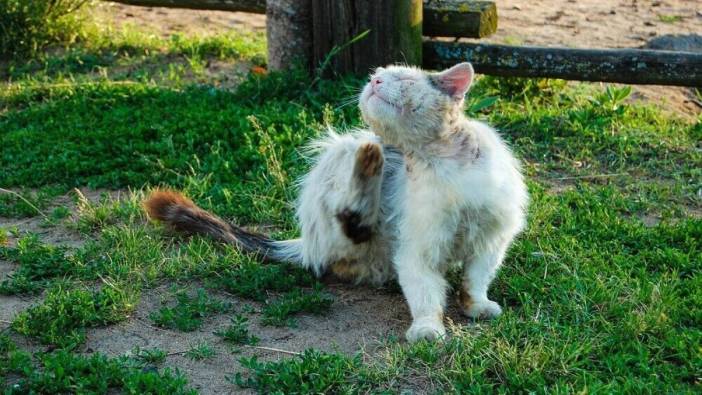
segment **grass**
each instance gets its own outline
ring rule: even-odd
[[[135,30],[107,30],[81,45],[40,55],[29,61],[14,60],[0,72],[0,186],[16,191],[52,219],[46,226],[68,228],[85,242],[77,247],[52,246],[21,227],[0,231],[0,260],[16,263],[17,269],[0,287],[5,294],[35,295],[37,302],[14,318],[12,329],[34,342],[59,350],[35,356],[0,338],[0,385],[18,392],[59,392],[66,387],[98,391],[106,386],[128,392],[187,391],[184,377],[174,371],[143,369],[146,365],[167,364],[164,350],[138,350],[122,360],[76,354],[89,329],[127,319],[143,293],[163,283],[203,284],[252,302],[248,315],[257,315],[264,324],[289,325],[298,313],[324,314],[332,303],[325,290],[309,273],[284,265],[261,265],[256,259],[202,237],[182,238],[146,221],[139,204],[151,187],[167,185],[183,190],[202,206],[244,224],[259,224],[280,238],[297,235],[290,201],[296,196],[295,179],[309,168],[300,148],[329,124],[344,129],[361,124],[356,107],[343,105],[364,81],[354,76],[314,83],[299,73],[241,76],[236,87],[223,88],[223,79],[207,74],[207,61],[263,63],[262,37],[249,35],[162,38]],[[531,195],[528,228],[511,249],[505,265],[491,289],[491,296],[506,308],[499,320],[452,326],[447,342],[407,345],[391,335],[371,354],[347,355],[310,350],[299,356],[268,363],[246,357],[232,381],[262,393],[351,392],[512,392],[699,393],[702,364],[702,219],[702,119],[683,119],[648,105],[630,103],[628,88],[556,81],[481,77],[466,104],[468,114],[497,126],[524,164]],[[151,313],[156,326],[195,331],[207,317],[231,312],[220,301],[203,292],[181,293]],[[234,345],[255,344],[257,339],[245,317],[236,313],[230,324],[216,332],[223,341]],[[0,194],[0,217],[33,218],[38,213],[14,194]],[[105,193],[96,202],[72,190],[76,187],[121,189],[120,196]],[[216,344],[193,344],[192,357],[208,357]],[[75,205],[54,207],[56,196],[71,196]],[[62,365],[64,381],[48,382]]]
[[[223,330],[214,333],[225,341],[237,345],[255,345],[260,340],[254,335],[250,334],[248,327],[248,319],[241,315],[236,315],[231,320],[231,324],[229,325]]]
[[[326,312],[331,308],[333,301],[333,297],[321,290],[321,287],[316,287],[310,291],[305,291],[298,288],[284,294],[279,298],[268,303],[262,311],[263,318],[262,322],[267,325],[282,326],[286,325],[290,326],[294,326],[295,322],[291,316],[295,314],[302,313],[322,314]]]
[[[18,350],[12,341],[5,336],[0,336],[0,372],[13,371],[16,377],[11,384],[0,381],[3,385],[5,394],[17,394],[36,393],[40,394],[63,393],[100,393],[117,392],[121,393],[182,394],[195,394],[195,390],[186,389],[187,380],[178,372],[167,368],[162,371],[147,369],[140,362],[121,357],[112,359],[100,354],[89,356],[76,355],[64,350],[48,353],[40,353],[36,355],[36,363],[28,354]]]
[[[199,289],[194,297],[183,291],[176,292],[176,305],[172,307],[163,307],[149,315],[151,319],[157,326],[170,329],[177,329],[181,331],[190,332],[202,327],[203,319],[214,314],[221,313],[228,311],[232,308],[228,303],[209,297],[203,289]]]
[[[72,349],[84,342],[86,328],[110,324],[124,320],[134,308],[134,301],[135,295],[130,294],[128,289],[106,286],[97,291],[92,291],[71,285],[67,283],[56,286],[48,291],[43,302],[27,309],[19,314],[12,323],[12,328],[20,334],[36,338],[42,344],[54,345],[63,348]]]

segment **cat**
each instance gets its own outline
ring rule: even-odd
[[[463,314],[476,319],[497,317],[502,311],[500,305],[488,298],[487,291],[512,241],[525,227],[528,195],[519,163],[495,130],[481,122],[468,119],[464,114],[464,97],[472,83],[475,72],[469,63],[461,63],[436,74],[411,67],[393,65],[375,70],[360,94],[359,108],[368,128],[341,135],[333,131],[312,145],[318,153],[310,172],[302,179],[296,212],[302,236],[298,239],[279,241],[247,231],[197,207],[192,201],[172,190],[155,190],[144,203],[148,215],[169,225],[177,231],[206,234],[271,261],[289,262],[309,269],[318,275],[331,272],[344,279],[375,284],[398,280],[411,312],[412,322],[406,333],[407,341],[432,340],[446,336],[442,317],[449,287],[444,275],[453,264],[462,264],[463,272],[459,300]]]

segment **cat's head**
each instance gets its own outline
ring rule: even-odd
[[[363,118],[375,132],[383,137],[388,143],[402,145],[420,143],[434,139],[456,115],[462,113],[464,95],[466,94],[473,80],[474,72],[470,63],[461,63],[438,73],[427,72],[418,68],[401,66],[379,67],[372,75],[361,93],[359,104]]]

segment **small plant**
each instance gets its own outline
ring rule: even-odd
[[[59,222],[64,219],[70,216],[71,212],[67,207],[63,206],[58,206],[60,207],[56,207],[50,212],[49,217],[50,221],[54,223]]]
[[[203,289],[199,289],[194,297],[189,295],[184,291],[177,292],[176,297],[176,305],[173,307],[163,307],[157,312],[152,313],[150,317],[157,326],[172,329],[189,332],[198,329],[202,324],[202,319],[214,314],[228,311],[231,307],[229,304],[216,299],[210,298]]]
[[[29,366],[31,366],[31,355],[28,353],[18,349],[9,337],[3,334],[0,334],[0,388],[2,388],[2,377],[9,373],[21,373]]]
[[[69,393],[90,393],[165,394],[194,395],[195,391],[186,388],[187,381],[177,370],[174,374],[169,368],[160,372],[154,369],[146,369],[130,364],[127,358],[117,358],[111,359],[99,353],[88,356],[71,354],[65,350],[60,350],[52,353],[40,354],[36,366],[32,366],[31,361],[26,361],[25,369],[20,372],[21,377],[19,381],[11,387],[6,389],[6,394],[25,394],[29,393],[46,394]]]
[[[240,359],[241,364],[250,371],[246,379],[239,373],[228,379],[241,387],[253,389],[260,393],[278,393],[282,394],[297,393],[343,393],[342,389],[351,383],[350,380],[351,374],[357,371],[361,365],[360,358],[352,358],[339,354],[332,354],[324,353],[310,349],[297,357],[277,362],[259,362],[256,357]]]
[[[266,265],[262,265],[248,258],[244,258],[244,262],[237,268],[226,271],[218,281],[218,285],[227,291],[246,298],[258,301],[264,301],[267,297],[269,291],[280,292],[287,292],[298,286],[309,286],[316,282],[309,272],[287,265],[278,265],[274,264]]]
[[[300,289],[296,289],[281,296],[277,299],[267,304],[263,311],[263,318],[262,322],[267,325],[281,326],[288,325],[295,325],[291,317],[293,314],[304,313],[321,314],[329,309],[333,302],[333,296],[323,292],[320,287],[315,287],[312,291],[307,292]]]
[[[248,328],[248,318],[241,315],[237,315],[231,319],[231,324],[225,329],[221,331],[215,332],[216,335],[221,337],[226,341],[238,345],[254,345],[260,340],[255,336],[250,334]]]
[[[112,287],[106,286],[98,291],[91,291],[83,289],[69,289],[65,283],[49,290],[43,302],[20,313],[12,323],[12,327],[19,333],[37,338],[42,344],[51,344],[64,348],[73,348],[84,341],[86,328],[113,323],[123,320],[134,307],[133,295],[129,293]]]
[[[625,108],[623,105],[624,101],[631,95],[631,86],[625,86],[618,88],[611,85],[608,85],[605,90],[590,100],[597,108],[613,113],[622,114]]]
[[[193,360],[202,360],[211,358],[216,355],[216,351],[213,346],[206,342],[199,342],[194,345],[187,351],[184,355]]]
[[[158,348],[144,349],[137,347],[130,352],[133,358],[143,363],[152,364],[159,364],[165,361],[166,357],[166,353],[162,350]]]
[[[54,246],[41,243],[36,235],[28,235],[19,239],[15,248],[0,247],[0,257],[17,263],[20,267],[6,279],[0,283],[0,294],[13,294],[37,292],[47,286],[53,278],[70,274],[74,269],[74,264],[68,255],[65,247]]]

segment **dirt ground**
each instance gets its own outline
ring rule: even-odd
[[[702,1],[695,0],[497,0],[498,12],[498,32],[482,41],[518,45],[559,46],[586,48],[637,48],[641,47],[702,52]],[[166,36],[179,32],[215,33],[232,29],[265,30],[265,15],[213,11],[205,11],[127,6],[122,4],[106,3],[98,12],[100,16],[118,25],[131,24],[152,28],[156,33]],[[692,89],[679,87],[647,86],[635,86],[632,99],[656,103],[666,110],[687,117],[695,117],[702,112],[702,99],[696,96]]]

